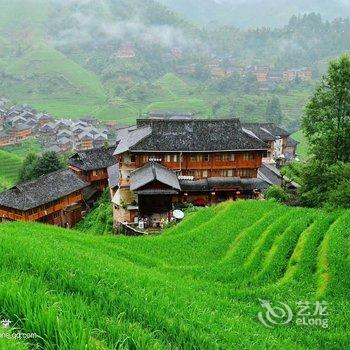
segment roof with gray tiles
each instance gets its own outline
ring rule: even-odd
[[[32,209],[54,201],[67,196],[73,193],[83,189],[90,185],[89,183],[82,180],[72,171],[68,169],[64,169],[42,176],[35,180],[17,185],[10,189],[0,193],[0,206],[24,211]]]
[[[130,189],[133,191],[137,190],[146,185],[154,181],[158,181],[170,187],[175,190],[180,190],[180,186],[179,181],[175,172],[155,162],[150,162],[142,167],[132,172],[130,176]]]

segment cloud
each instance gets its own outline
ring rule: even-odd
[[[75,44],[80,44],[113,40],[131,41],[134,39],[147,43],[158,43],[163,46],[168,47],[179,47],[184,48],[189,45],[188,39],[181,29],[168,25],[159,25],[145,24],[138,15],[126,20],[117,20],[110,10],[107,2],[103,0],[52,0],[56,2],[56,6],[67,6],[68,13],[68,17],[64,19],[65,26],[56,26],[60,29],[54,33],[54,38],[51,42],[56,46],[61,46]]]

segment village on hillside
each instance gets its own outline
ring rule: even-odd
[[[269,186],[282,186],[292,192],[297,190],[298,184],[281,175],[279,167],[297,158],[297,142],[291,138],[289,132],[271,123],[241,123],[239,119],[199,119],[191,113],[161,112],[151,112],[146,118],[138,119],[135,126],[114,126],[114,134],[110,133],[111,128],[100,130],[101,124],[95,124],[94,118],[85,118],[75,122],[64,120],[55,121],[52,117],[34,111],[24,106],[25,111],[13,107],[6,111],[3,126],[12,121],[12,128],[23,125],[36,130],[36,136],[47,145],[56,141],[57,151],[52,145],[48,150],[62,152],[62,139],[70,143],[69,149],[77,151],[68,160],[69,167],[25,183],[20,183],[10,189],[0,193],[0,221],[37,221],[69,228],[74,226],[88,213],[105,190],[110,193],[110,204],[113,208],[113,220],[115,232],[135,235],[163,228],[168,223],[176,219],[176,213],[191,205],[201,207],[235,199],[261,199]]]
[[[26,140],[32,138],[36,139],[46,151],[52,151],[59,153],[76,150],[83,150],[102,147],[107,144],[112,144],[115,140],[117,129],[117,123],[111,122],[103,122],[95,118],[87,116],[74,121],[70,119],[58,119],[48,114],[37,111],[29,105],[17,105],[9,106],[9,101],[4,98],[0,98],[0,148],[21,143]]]

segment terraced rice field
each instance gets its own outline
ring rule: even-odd
[[[18,177],[20,167],[21,167],[22,163],[22,159],[19,157],[6,151],[0,150],[0,162],[1,166],[0,175],[0,189],[2,188],[6,188],[12,186],[16,181]]]
[[[0,225],[0,319],[9,319],[15,328],[12,332],[35,333],[38,337],[25,341],[0,338],[0,349],[238,349],[348,349],[350,345],[350,307],[349,303],[350,283],[350,258],[349,253],[350,211],[328,213],[315,210],[285,207],[272,202],[229,202],[191,214],[179,225],[169,229],[160,236],[138,238],[90,235],[37,224],[10,223]],[[288,303],[295,317],[298,310],[297,302],[309,301],[312,306],[318,301],[328,303],[327,314],[328,329],[317,325],[296,325],[295,318],[286,324],[272,324],[272,329],[259,322],[258,315],[263,309],[259,300]],[[276,323],[284,319],[276,317]]]

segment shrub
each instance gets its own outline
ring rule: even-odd
[[[283,203],[290,199],[290,195],[284,190],[281,187],[277,186],[270,186],[265,192],[265,198],[269,200],[271,200],[272,199],[277,201]]]

